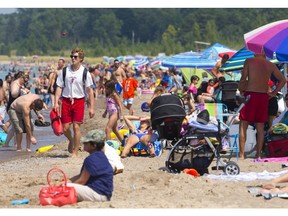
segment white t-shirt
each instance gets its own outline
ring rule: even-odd
[[[84,98],[85,96],[85,91],[83,88],[83,78],[84,66],[81,65],[79,69],[77,71],[73,71],[71,70],[71,66],[69,65],[66,70],[65,82],[65,86],[64,88],[63,75],[63,70],[62,70],[57,78],[57,85],[61,87],[63,89],[62,94],[63,97],[70,98]],[[93,81],[92,80],[91,75],[87,70],[87,76],[85,84],[85,88],[93,85]]]

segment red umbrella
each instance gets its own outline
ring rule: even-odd
[[[222,52],[217,55],[222,58],[226,53],[229,57],[230,58],[237,52],[230,51],[228,52]]]

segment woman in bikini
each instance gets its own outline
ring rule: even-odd
[[[144,116],[139,117],[135,116],[124,116],[124,120],[126,124],[132,133],[128,138],[123,150],[121,154],[121,158],[126,158],[130,152],[131,148],[140,142],[144,144],[147,148],[151,157],[155,157],[156,156],[154,146],[152,140],[155,139],[156,133],[155,135],[151,134],[148,133],[151,125],[150,121],[150,117]]]

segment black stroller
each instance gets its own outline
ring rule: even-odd
[[[188,126],[185,131],[181,131],[185,117],[186,116],[182,100],[178,96],[171,94],[163,94],[153,99],[150,108],[152,125],[152,129],[158,131],[160,139],[171,141],[169,147],[167,144],[166,148],[170,149],[165,162],[165,167],[161,167],[160,170],[172,173],[179,173],[187,168],[192,168],[197,170],[200,175],[208,173],[208,168],[216,155],[217,160],[216,165],[212,170],[223,170],[228,175],[237,175],[240,173],[240,169],[236,162],[230,161],[231,157],[229,158],[228,163],[221,159],[220,151],[222,147],[222,141],[228,137],[229,127],[223,123],[223,124],[218,120],[216,125],[213,129],[203,124],[202,129],[196,129],[193,127]],[[218,142],[214,143],[210,138],[214,138]]]

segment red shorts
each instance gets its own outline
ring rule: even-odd
[[[62,101],[62,108],[61,119],[62,123],[83,123],[84,116],[85,102],[85,98],[75,99],[74,98],[74,102],[72,105],[72,100],[69,98],[64,98],[63,96]]]
[[[268,105],[269,97],[267,93],[247,92],[246,91],[244,95],[245,97],[249,95],[250,95],[250,99],[245,105],[240,112],[240,120],[257,123],[264,123],[267,121],[268,113]]]

